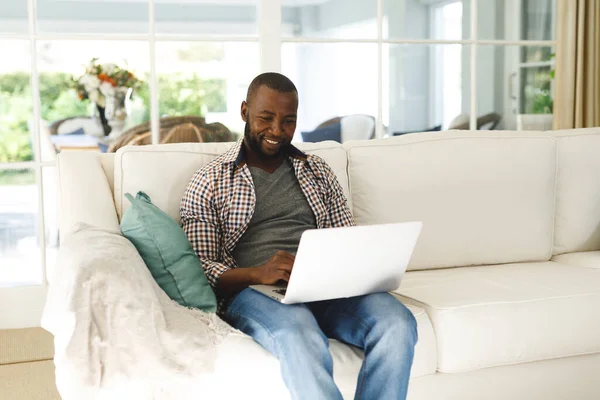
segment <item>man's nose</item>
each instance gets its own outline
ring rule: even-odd
[[[282,135],[283,131],[280,121],[274,120],[271,125],[271,133],[275,135]]]

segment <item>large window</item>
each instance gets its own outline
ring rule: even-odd
[[[440,129],[545,129],[551,121],[556,0],[64,0],[0,0],[0,251],[0,287],[44,283],[46,267],[51,267],[59,243],[55,167],[57,150],[56,135],[68,134],[98,137],[93,151],[107,151],[121,133],[133,128],[144,133],[144,143],[161,143],[176,123],[183,121],[218,126],[216,135],[233,139],[241,136],[244,126],[238,113],[249,81],[260,71],[280,71],[290,76],[299,88],[300,104],[296,140],[302,140],[302,134],[332,121],[342,121],[342,139],[364,139]],[[119,91],[110,87],[117,82],[132,90]],[[203,139],[216,139],[210,132]]]
[[[296,78],[301,93],[299,129],[303,130],[316,128],[325,121],[357,114],[367,115],[376,119],[378,137],[404,134],[408,132],[445,129],[546,129],[552,113],[553,47],[556,5],[554,0],[323,0],[310,2],[282,1],[282,71]]]
[[[235,138],[242,135],[244,125],[240,117],[240,103],[245,97],[248,83],[259,73],[259,48],[256,43],[240,42],[230,42],[170,41],[156,43],[156,52],[161,55],[156,62],[158,89],[159,115],[164,116],[181,116],[192,115],[203,116],[208,124],[215,123],[224,124]]]

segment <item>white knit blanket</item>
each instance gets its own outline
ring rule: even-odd
[[[49,291],[41,325],[55,336],[55,358],[57,386],[63,399],[170,399],[181,395],[181,388],[198,388],[207,387],[203,381],[209,379],[217,356],[219,343],[229,336],[240,334],[215,315],[185,308],[172,301],[158,286],[133,245],[118,232],[108,232],[83,226],[62,243],[54,272],[49,275]],[[212,398],[196,393],[185,398]]]

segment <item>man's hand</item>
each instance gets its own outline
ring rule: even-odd
[[[240,291],[253,284],[274,284],[281,280],[288,282],[289,280],[295,258],[295,256],[285,251],[279,251],[274,255],[265,263],[259,266],[243,268],[233,268],[223,273],[220,277],[217,284],[217,290],[220,295],[229,295]]]
[[[285,251],[279,251],[274,255],[264,264],[256,268],[258,283],[263,284],[274,284],[281,280],[288,282],[292,271],[295,256]]]

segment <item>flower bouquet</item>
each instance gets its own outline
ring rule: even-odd
[[[85,72],[81,77],[74,79],[74,83],[78,96],[81,100],[88,99],[96,105],[104,133],[106,136],[117,128],[122,130],[127,114],[125,103],[131,96],[133,92],[141,87],[142,83],[131,71],[111,63],[99,63],[97,58],[93,58],[87,66]]]

